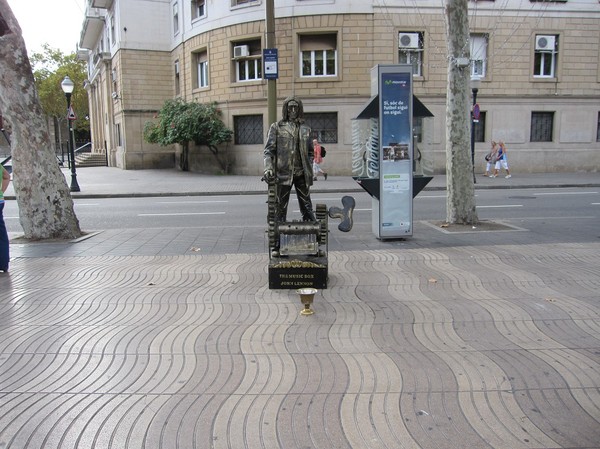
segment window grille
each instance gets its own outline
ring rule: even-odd
[[[531,118],[531,131],[530,142],[551,142],[553,133],[553,124],[554,112],[537,112],[533,111]]]
[[[327,112],[325,113],[305,113],[305,123],[312,129],[313,137],[317,139],[320,143],[338,143],[338,135],[337,112]]]
[[[236,145],[251,144],[264,144],[263,135],[263,115],[245,115],[243,116],[234,116],[234,142]]]

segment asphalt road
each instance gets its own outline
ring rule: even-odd
[[[75,199],[75,209],[82,229],[89,230],[112,229],[167,228],[264,228],[267,212],[265,195],[133,198],[109,198]],[[550,232],[555,233],[565,232],[581,234],[581,238],[597,238],[600,213],[600,189],[590,188],[548,188],[544,189],[481,190],[476,192],[478,218],[482,220],[502,220],[517,226],[521,226],[538,233]],[[420,193],[414,200],[414,221],[431,220],[444,220],[446,216],[446,196],[444,191]],[[354,215],[355,226],[371,226],[372,200],[365,192],[352,192],[357,203]],[[18,217],[18,207],[16,201],[7,201],[4,214],[9,233],[22,232]],[[328,207],[340,204],[341,193],[313,194],[313,203],[325,203]],[[292,195],[288,218],[299,218],[296,199]]]

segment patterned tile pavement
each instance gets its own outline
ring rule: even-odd
[[[10,275],[0,275],[0,449],[83,448],[143,449],[260,448],[599,448],[600,436],[600,242],[592,240],[550,243],[538,241],[487,244],[445,241],[437,245],[376,246],[360,250],[342,248],[330,252],[330,288],[317,292],[313,316],[301,316],[299,296],[293,291],[267,289],[267,257],[264,251],[190,252],[186,242],[179,253],[160,254],[165,242],[156,242],[141,231],[121,230],[97,234],[82,242],[16,246]],[[108,241],[118,233],[124,238],[118,246]]]

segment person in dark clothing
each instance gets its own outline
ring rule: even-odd
[[[6,169],[0,164],[1,185],[0,194],[0,272],[7,273],[9,268],[9,240],[7,231],[3,217],[4,201],[3,195],[7,188],[10,182],[10,175]]]

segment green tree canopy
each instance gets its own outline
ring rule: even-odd
[[[76,54],[65,55],[60,50],[52,48],[48,44],[44,44],[42,53],[33,53],[30,57],[37,91],[42,109],[47,116],[55,117],[63,121],[66,117],[66,102],[65,95],[60,85],[67,74],[76,85],[71,98],[71,102],[78,119],[74,122],[75,128],[89,130],[89,121],[86,117],[89,113],[88,96],[83,84],[87,78],[86,65],[84,61],[78,60]]]
[[[158,122],[147,122],[144,127],[144,139],[150,143],[157,143],[163,146],[179,144],[183,147],[180,160],[180,168],[185,171],[189,170],[188,158],[189,150],[189,142],[193,142],[197,145],[206,145],[216,158],[222,168],[226,173],[228,168],[226,162],[219,157],[219,145],[230,141],[233,133],[221,120],[221,113],[215,102],[206,104],[194,102],[186,102],[180,98],[167,100],[157,114]]]

